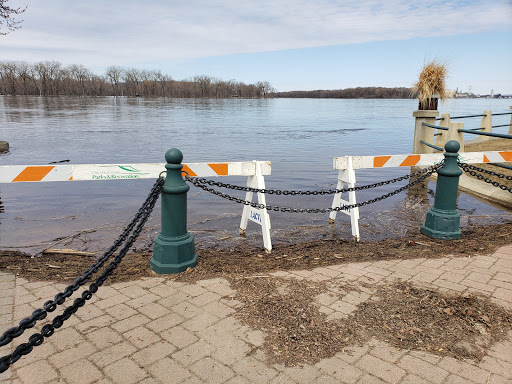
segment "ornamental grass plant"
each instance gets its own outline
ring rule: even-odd
[[[436,60],[434,60],[429,63],[425,64],[419,76],[418,82],[414,84],[414,89],[417,93],[419,101],[419,110],[428,110],[437,109],[437,99],[445,100],[447,96],[446,87],[446,81],[447,69],[446,65],[440,63]]]

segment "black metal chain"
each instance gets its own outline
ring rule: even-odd
[[[512,175],[506,175],[474,166],[466,163],[459,162],[458,164],[462,169],[465,172],[472,176],[474,176],[481,180],[505,191],[508,191],[512,193],[512,188],[494,181],[487,177],[481,174],[481,173],[485,173],[490,175],[495,176],[501,179],[505,178],[507,180],[512,181]],[[480,174],[476,173],[480,172]]]
[[[185,177],[186,180],[199,187],[199,184],[208,185],[240,191],[271,194],[282,195],[324,195],[349,192],[374,188],[419,176],[428,172],[437,170],[441,167],[444,161],[443,161],[433,166],[423,169],[421,169],[413,173],[385,181],[372,184],[349,188],[339,189],[330,189],[311,191],[303,191],[267,189],[259,189],[246,186],[242,186],[219,182],[203,178],[190,178],[187,174]]]
[[[195,178],[186,177],[186,180],[190,182],[197,187],[226,199],[261,209],[265,209],[275,211],[298,213],[323,213],[346,210],[371,204],[381,200],[385,199],[403,191],[425,180],[440,168],[443,164],[436,164],[436,165],[429,167],[425,173],[412,182],[396,190],[382,196],[359,203],[348,205],[344,205],[340,207],[319,209],[294,208],[273,206],[255,203],[239,198],[225,194],[207,186],[200,182],[196,182]],[[264,193],[268,190],[259,190],[260,192]]]
[[[55,317],[51,323],[42,327],[41,333],[35,333],[29,337],[29,342],[21,344],[15,349],[13,353],[0,358],[0,373],[6,370],[22,356],[31,352],[34,346],[42,345],[44,338],[50,337],[54,333],[55,329],[60,328],[65,321],[90,299],[93,295],[117,267],[142,230],[152,211],[159,197],[165,179],[159,178],[153,187],[148,197],[132,221],[115,242],[113,246],[86,272],[62,292],[57,294],[54,299],[44,303],[44,309],[39,309],[34,312],[31,317],[21,320],[18,326],[10,329],[2,335],[3,346],[22,334],[25,330],[33,327],[37,321],[46,318],[48,312],[54,311],[58,305],[63,304],[66,298],[83,285],[98,271],[105,262],[126,239],[135,226],[135,229],[119,253],[98,278],[90,285],[88,290],[84,291],[80,298],[75,299],[72,305],[67,307],[62,314]]]

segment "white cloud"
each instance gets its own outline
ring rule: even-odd
[[[292,0],[283,1],[219,0],[213,2],[202,0],[148,0],[144,2],[123,0],[101,1],[97,0],[77,1],[50,0],[32,2],[24,16],[23,28],[0,38],[0,60],[23,60],[32,61],[54,59],[62,62],[98,66],[114,64],[125,65],[137,65],[146,62],[185,59],[239,53],[270,51],[321,46],[451,35],[511,27],[512,6],[508,0],[485,1],[445,1],[414,2],[403,0],[391,0],[384,2],[365,0],[332,1]]]

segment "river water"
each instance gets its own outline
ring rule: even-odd
[[[145,163],[164,162],[164,152],[173,146],[184,152],[184,162],[217,162],[263,160],[272,162],[272,175],[266,178],[266,188],[285,189],[318,189],[336,187],[337,172],[332,170],[332,157],[348,155],[379,155],[411,153],[416,100],[279,99],[257,100],[86,98],[0,97],[0,139],[10,142],[10,153],[0,155],[0,165],[36,165],[65,160],[75,163]],[[101,250],[137,210],[152,185],[152,180],[124,180],[118,181],[32,183],[0,184],[0,197],[5,209],[0,214],[0,248],[18,248],[31,252],[53,244],[59,247],[70,246],[64,241],[57,243],[58,238],[70,236],[86,231],[70,245],[82,249]],[[198,243],[238,243],[242,240],[236,235],[242,206],[191,187],[189,195],[189,228]],[[360,209],[362,239],[404,234],[409,227],[420,225],[428,204],[401,193],[393,197]],[[275,242],[331,236],[350,238],[349,216],[339,215],[335,226],[328,226],[326,214],[295,214],[271,212],[272,235]],[[511,212],[487,204],[462,193],[458,200],[463,225],[473,222],[494,222],[511,218]],[[493,113],[510,112],[511,101],[500,99],[459,99],[440,104],[439,111],[455,115],[478,114],[490,109]],[[330,207],[331,197],[284,197],[268,196],[267,204],[311,208]],[[376,169],[356,172],[358,186],[389,179],[408,173],[403,168]],[[158,204],[138,245],[146,248],[158,232],[160,216]],[[358,192],[357,201],[370,199],[394,190],[406,182],[402,182],[377,189]],[[249,222],[248,241],[261,246],[258,226]],[[465,120],[465,128],[479,127],[480,118]],[[509,124],[508,116],[495,116],[493,124]],[[222,182],[245,184],[245,178],[222,178]],[[497,132],[507,133],[507,128],[497,128]],[[435,190],[435,184],[431,182],[428,187]]]

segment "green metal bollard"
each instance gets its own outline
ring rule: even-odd
[[[456,140],[450,140],[445,145],[446,152],[444,153],[445,159],[444,165],[438,171],[438,175],[434,206],[428,210],[427,216],[424,224],[421,230],[422,233],[431,237],[448,240],[457,239],[461,238],[460,223],[460,215],[457,210],[456,206],[459,178],[463,172],[458,166],[457,162],[458,152],[460,145]]]
[[[161,232],[155,240],[153,250],[153,256],[150,261],[150,268],[158,274],[167,274],[178,273],[196,265],[197,261],[197,255],[195,251],[194,237],[187,230],[187,193],[190,188],[183,179],[181,172],[183,166],[181,163],[183,156],[182,152],[176,148],[172,148],[167,151],[165,155],[167,173],[161,196]]]

